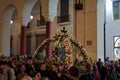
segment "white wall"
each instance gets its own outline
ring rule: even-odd
[[[113,36],[117,36],[120,35],[120,29],[119,24],[120,26],[120,20],[114,20],[113,22],[112,16],[113,18],[112,14],[113,16],[112,1],[110,0],[98,0],[97,9],[97,57],[102,59],[103,61],[104,59],[104,23],[106,23],[105,28],[106,32],[105,30],[106,42],[105,40],[106,46],[105,50],[106,52],[106,57],[110,57],[110,59],[114,60],[114,56],[115,58],[113,51],[114,46],[113,43]]]
[[[97,7],[97,58],[101,58],[103,62],[104,60],[104,35],[103,37],[104,33],[104,24],[105,20],[104,22],[105,18],[105,14],[104,16],[105,12],[105,0],[98,0]]]
[[[120,25],[119,27],[120,23],[120,19],[118,20],[112,20],[112,14],[113,16],[112,7],[112,1],[111,0],[107,0],[106,3],[106,56],[109,56],[111,60],[112,58],[114,61],[114,56],[115,58],[113,51],[114,47],[113,42],[113,36],[117,36],[120,35]]]
[[[119,27],[120,23],[120,20],[115,20],[117,21],[112,21],[107,23],[106,26],[106,51],[107,55],[105,55],[110,57],[110,59],[114,59],[115,57],[113,51],[114,47],[113,43],[114,45],[113,40],[113,36],[120,36],[120,25]]]

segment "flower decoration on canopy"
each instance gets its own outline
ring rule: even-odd
[[[56,50],[57,48],[58,52],[61,48],[64,48],[65,52],[65,63],[67,68],[68,68],[74,64],[74,55],[78,54],[78,55],[83,57],[83,61],[87,61],[88,60],[87,53],[85,49],[81,44],[81,43],[70,36],[67,32],[67,29],[66,31],[64,26],[63,29],[63,30],[57,32],[52,36],[50,38],[46,39],[41,43],[40,44],[36,50],[35,51],[33,55],[34,56],[38,57],[36,56],[41,55],[42,52],[45,48],[46,50],[47,45],[50,44],[53,50]]]

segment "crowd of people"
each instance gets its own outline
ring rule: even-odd
[[[14,56],[6,57],[2,56],[1,58],[0,56],[0,80],[119,80],[120,78],[120,62],[119,60],[115,61],[111,60],[111,62],[108,57],[105,60],[105,62],[102,62],[101,59],[98,59],[98,61],[94,63],[90,64],[92,63],[87,62],[84,64],[76,60],[73,66],[72,65],[69,69],[65,69],[65,65],[63,61],[63,63],[56,63],[58,62],[54,60],[54,61],[47,59],[49,58],[45,58],[39,59],[39,60],[30,56]]]

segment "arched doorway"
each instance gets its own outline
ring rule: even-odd
[[[42,14],[42,12],[45,12],[41,10],[42,11],[38,11],[40,10],[40,1],[38,0],[33,0],[35,1],[31,0],[27,0],[24,7],[23,12],[23,16],[22,14],[23,18],[23,25],[21,25],[26,27],[30,21],[30,27],[31,25],[30,30],[30,34],[28,34],[28,41],[26,38],[27,43],[26,41],[27,44],[30,43],[32,44],[30,46],[28,45],[25,46],[30,47],[26,49],[30,49],[30,48],[35,50],[38,45],[38,43],[39,43],[44,39],[45,39],[46,36],[45,35],[46,30],[45,32],[46,28],[47,27],[43,27],[46,26],[45,23],[45,19]],[[49,3],[50,5],[50,2],[47,2],[47,0],[45,1],[44,2],[45,5],[42,5],[42,10],[44,7],[44,10],[49,11],[48,8],[48,6],[44,6],[47,5]],[[30,15],[32,14],[34,18],[32,19],[34,20],[30,20]],[[46,14],[47,18],[49,15],[48,14],[50,13],[46,12],[43,14]],[[35,52],[33,50],[29,51],[26,53]],[[35,23],[36,22],[40,23],[40,25]],[[36,20],[37,18],[38,20],[39,21]],[[42,22],[42,26],[41,24]],[[36,37],[36,41],[35,39]],[[53,6],[52,7],[53,9]],[[34,23],[31,23],[32,22]],[[37,25],[34,25],[35,24]]]
[[[35,41],[36,38],[37,26],[36,22],[37,23],[36,19],[38,19],[39,21],[40,15],[39,17],[40,11],[40,0],[27,0],[24,7],[22,15],[23,19],[22,23],[24,23],[21,25],[27,28],[26,31],[27,29],[26,34],[26,54],[30,54],[29,55],[33,53],[36,48],[36,39]],[[33,17],[33,19],[30,19],[31,14]]]

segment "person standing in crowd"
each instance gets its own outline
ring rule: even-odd
[[[36,71],[32,71],[30,76],[31,76],[33,80],[42,80],[41,75],[40,73]]]
[[[59,68],[59,64],[52,64],[52,69],[51,73],[50,80],[59,80],[58,76]]]
[[[79,80],[80,76],[80,74],[79,70],[76,66],[72,66],[71,68],[70,66],[68,77],[69,78],[65,80]]]
[[[33,80],[30,76],[26,74],[22,74],[18,79],[19,80]]]
[[[67,80],[67,76],[65,74],[64,75],[62,71],[60,71],[59,67],[60,69],[60,67],[58,63],[55,63],[51,65],[52,67],[52,69],[49,74],[49,80]]]
[[[35,70],[35,68],[33,62],[32,57],[28,57],[27,60],[27,64],[25,65],[26,69],[26,73],[29,75],[32,73],[30,72]]]
[[[105,59],[105,63],[106,61],[109,67],[111,64],[110,58],[108,57],[106,57]]]
[[[5,61],[0,61],[0,80],[16,80],[15,72],[14,69],[9,67],[7,62]]]
[[[14,69],[15,73],[15,76],[17,76],[17,66],[16,68],[17,62],[18,62],[16,57],[13,57],[12,60],[11,65],[10,63],[9,67]]]
[[[96,64],[98,68],[99,73],[102,66],[102,63],[101,58],[99,58]]]
[[[118,74],[120,75],[120,65],[118,61],[115,61],[115,67]]]
[[[95,79],[96,80],[100,80],[100,75],[98,69],[96,65],[94,65],[93,68],[93,72]]]
[[[110,68],[110,72],[108,74],[107,80],[119,80],[119,77],[117,73],[116,74],[116,70],[114,66],[111,66]]]
[[[40,72],[42,78],[49,78],[50,76],[51,71],[46,68],[46,64],[43,62],[44,63],[40,63],[38,66],[37,71]]]
[[[20,75],[27,73],[26,72],[26,68],[24,63],[19,63],[17,66],[17,71],[18,75],[16,76],[17,78],[18,79]]]
[[[92,68],[90,63],[86,63],[85,66],[84,73],[81,74],[80,79],[81,80],[94,80],[95,78],[94,74],[93,73]]]
[[[106,79],[108,72],[108,63],[106,61],[100,70],[100,80],[106,80]]]

